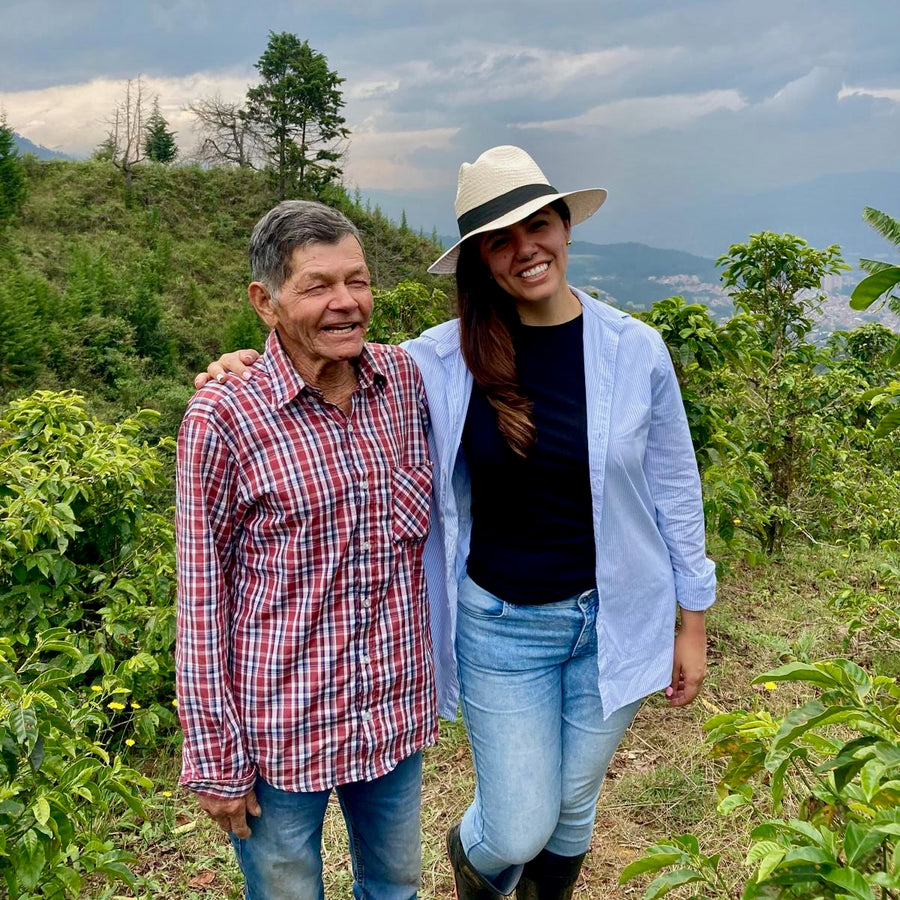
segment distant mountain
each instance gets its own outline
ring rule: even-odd
[[[649,309],[656,301],[677,294],[684,296],[687,301],[705,304],[717,318],[728,318],[733,312],[733,305],[719,285],[719,274],[713,259],[675,250],[657,248],[634,242],[601,245],[575,240],[569,250],[569,280],[573,285],[596,294],[619,308],[637,311]]]
[[[658,300],[675,295],[683,296],[687,302],[704,304],[716,320],[723,321],[731,317],[735,310],[730,298],[721,288],[720,273],[713,259],[675,250],[661,249],[634,242],[604,245],[576,241],[569,247],[569,282],[621,309],[637,312],[647,310]],[[849,294],[865,273],[856,270],[837,276],[829,276],[824,285],[827,297],[812,336],[815,341],[823,341],[834,330],[851,330],[867,321],[877,321],[900,332],[900,319],[886,310],[857,312],[849,308]]]
[[[14,142],[20,154],[32,154],[41,159],[47,160],[56,159],[71,160],[73,157],[67,155],[36,144],[24,137],[14,132],[13,131]]]

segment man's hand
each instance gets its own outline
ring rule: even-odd
[[[258,818],[261,814],[261,809],[253,789],[243,797],[226,799],[204,794],[197,794],[200,807],[226,832],[233,832],[237,838],[244,839],[250,837],[251,831],[247,823],[247,814]]]
[[[223,382],[229,373],[245,380],[250,377],[249,367],[259,358],[259,353],[252,349],[244,349],[223,354],[220,358],[209,365],[205,373],[198,373],[194,379],[194,388],[199,389],[212,380]]]
[[[706,644],[705,613],[681,610],[681,627],[675,641],[672,681],[665,693],[671,707],[681,707],[690,703],[698,694],[706,675]]]

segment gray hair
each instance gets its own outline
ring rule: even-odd
[[[316,243],[335,244],[348,236],[354,236],[362,247],[362,241],[357,227],[341,212],[317,201],[287,200],[281,202],[262,217],[253,229],[250,242],[249,253],[252,280],[263,283],[276,303],[281,288],[292,275],[292,259],[295,249]]]

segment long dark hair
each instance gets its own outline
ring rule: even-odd
[[[456,266],[457,297],[463,357],[470,372],[496,412],[498,428],[512,450],[524,458],[536,440],[536,433],[532,415],[532,403],[523,393],[517,377],[512,331],[519,322],[514,299],[497,285],[480,255],[481,235],[463,242]],[[568,207],[562,199],[549,204],[566,223],[571,217]]]

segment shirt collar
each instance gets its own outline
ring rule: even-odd
[[[316,390],[300,376],[278,338],[276,330],[272,330],[267,338],[264,355],[261,360],[264,371],[268,377],[264,389],[268,396],[269,403],[273,409],[283,408],[305,390]],[[354,361],[357,371],[360,390],[366,390],[386,382],[387,376],[379,365],[367,342],[360,356]]]

